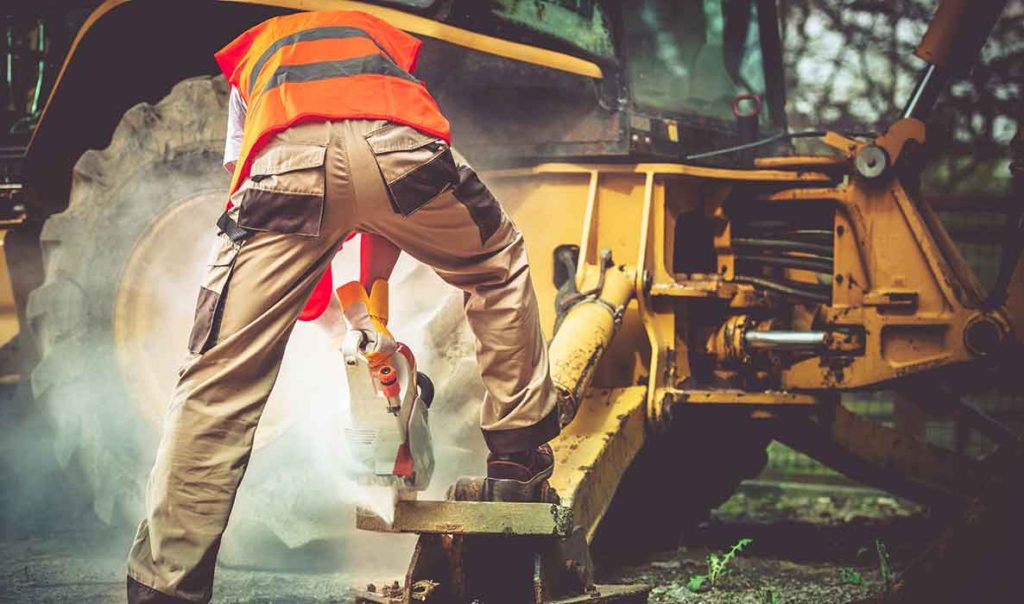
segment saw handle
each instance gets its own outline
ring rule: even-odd
[[[430,378],[424,373],[417,371],[416,376],[416,382],[419,389],[420,398],[426,407],[429,409],[435,394],[435,388]]]

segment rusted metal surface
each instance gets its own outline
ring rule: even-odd
[[[395,505],[393,521],[389,523],[372,512],[362,508],[357,509],[357,527],[364,530],[383,532],[434,534],[456,534],[542,536],[566,537],[573,527],[572,511],[568,508],[554,504],[457,501],[400,501]]]

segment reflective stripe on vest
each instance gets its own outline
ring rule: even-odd
[[[384,55],[393,61],[389,53],[382,47],[365,31],[354,27],[342,26],[324,26],[297,32],[286,36],[276,41],[268,47],[255,63],[249,75],[249,87],[245,94],[251,95],[255,82],[268,60],[277,52],[286,46],[292,45],[302,42],[329,39],[344,39],[359,37],[368,39],[376,45]],[[400,70],[397,65],[394,66]]]
[[[386,56],[377,54],[336,61],[329,61],[298,65],[285,65],[278,68],[271,77],[267,84],[259,93],[261,95],[274,88],[290,82],[298,83],[307,82],[365,74],[376,74],[396,77],[420,84],[418,80],[400,68]]]

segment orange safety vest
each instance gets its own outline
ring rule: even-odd
[[[243,138],[229,193],[234,193],[248,176],[252,161],[258,152],[276,133],[307,120],[383,119],[408,125],[428,134],[450,141],[449,124],[423,83],[411,76],[422,42],[376,17],[357,11],[323,11],[298,13],[269,19],[249,29],[217,53],[215,57],[228,82],[239,91],[247,106]],[[331,293],[331,276],[329,268],[300,317],[306,320],[318,317],[327,306]]]

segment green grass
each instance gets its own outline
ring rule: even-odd
[[[708,570],[706,574],[691,576],[687,584],[687,589],[696,592],[708,587],[714,589],[722,577],[730,572],[729,565],[732,561],[741,551],[752,543],[753,539],[745,538],[740,540],[729,549],[729,551],[721,554],[714,552],[709,553],[707,558]]]

